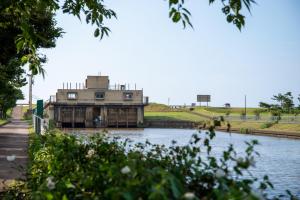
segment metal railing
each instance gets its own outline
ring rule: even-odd
[[[48,128],[49,124],[48,120],[44,119],[40,117],[35,114],[32,114],[32,118],[34,131],[36,134],[44,134],[45,132]]]
[[[246,116],[231,115],[227,116],[224,116],[224,119],[227,121],[241,121],[266,122],[273,122],[277,121],[280,123],[281,123],[300,124],[300,116],[263,116],[248,115]]]

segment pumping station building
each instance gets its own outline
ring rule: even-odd
[[[143,96],[143,90],[137,90],[135,85],[133,89],[129,90],[129,85],[119,85],[121,84],[110,85],[109,78],[108,76],[88,76],[84,84],[77,84],[76,82],[75,88],[72,88],[70,83],[64,84],[62,89],[58,89],[56,95],[51,97],[46,109],[50,120],[52,120],[57,128],[81,128],[122,127],[137,127],[143,124],[144,120],[144,105],[148,103],[148,98]]]

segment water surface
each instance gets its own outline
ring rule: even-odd
[[[213,149],[213,153],[216,155],[220,155],[227,148],[229,144],[233,144],[237,152],[244,152],[245,148],[246,148],[245,141],[250,141],[256,139],[261,143],[255,149],[261,154],[257,159],[256,167],[251,170],[256,177],[263,177],[263,175],[267,174],[274,185],[275,190],[271,191],[271,195],[285,194],[285,190],[288,189],[300,199],[300,140],[264,136],[250,135],[231,133],[232,134],[217,131],[216,136],[212,143]],[[176,140],[179,145],[186,145],[191,137],[197,131],[188,129],[160,129],[149,128],[141,130],[111,130],[110,133],[114,136],[119,136],[122,138],[129,138],[136,142],[143,142],[147,139],[152,143],[170,145],[172,140]],[[204,133],[202,133],[204,137]]]
[[[300,140],[265,136],[249,135],[234,133],[227,133],[216,131],[216,136],[212,143],[213,154],[218,157],[221,156],[223,151],[226,150],[229,144],[233,144],[237,153],[243,153],[246,147],[245,141],[250,141],[255,139],[259,141],[260,145],[256,146],[255,150],[259,152],[261,156],[256,159],[256,167],[251,169],[251,171],[255,177],[261,178],[265,175],[269,176],[270,180],[274,185],[275,189],[269,192],[270,196],[285,194],[285,190],[289,190],[300,199]],[[134,142],[144,142],[148,139],[151,143],[158,144],[163,144],[167,146],[171,145],[172,140],[176,140],[178,145],[187,145],[193,133],[198,133],[198,131],[189,129],[169,129],[148,128],[144,129],[125,129],[109,130],[111,136],[117,136],[123,138],[128,138]],[[78,133],[95,133],[100,131],[98,130],[90,131],[84,130]],[[202,132],[203,138],[206,133]]]

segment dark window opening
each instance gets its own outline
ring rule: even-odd
[[[62,128],[72,128],[72,123],[68,123],[64,122],[62,124]]]
[[[95,92],[95,99],[100,100],[104,99],[105,97],[105,93],[103,92]]]

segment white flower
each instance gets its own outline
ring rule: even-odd
[[[81,142],[77,140],[76,143],[77,145],[81,145]]]
[[[122,174],[127,174],[131,172],[131,169],[127,166],[126,166],[122,168],[121,171]]]
[[[10,155],[12,156],[7,156],[6,159],[10,162],[15,160],[16,158],[16,156],[14,155]]]
[[[216,177],[219,178],[226,176],[225,175],[225,174],[224,170],[220,169],[219,168],[216,172]]]
[[[183,197],[186,199],[194,199],[195,197],[194,193],[190,192],[186,192],[188,193],[185,193]]]
[[[90,149],[87,154],[86,157],[86,158],[90,158],[95,154],[95,150],[94,149]]]
[[[51,177],[53,176],[49,177],[46,179],[47,183],[47,187],[51,190],[53,190],[55,187],[55,182],[53,181],[53,177]]]

